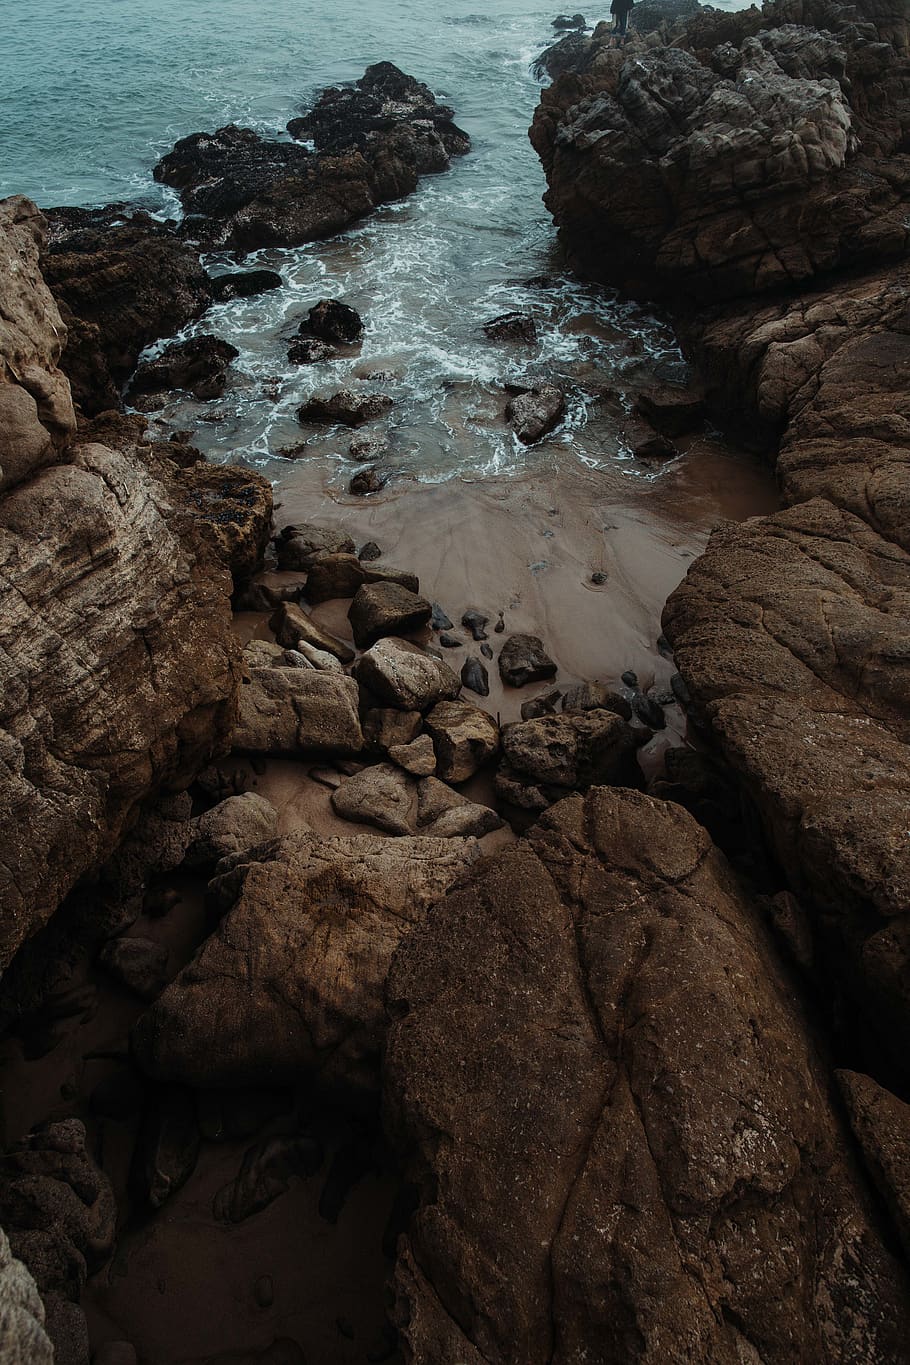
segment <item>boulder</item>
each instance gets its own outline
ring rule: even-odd
[[[402,769],[393,763],[382,763],[364,769],[342,781],[332,793],[331,804],[336,814],[345,820],[373,825],[384,832],[394,835],[406,835],[412,833],[416,818],[416,786]]]
[[[6,1233],[0,1228],[0,1358],[9,1365],[54,1365],[54,1348],[45,1330],[45,1310],[34,1282],[26,1267],[12,1255]]]
[[[503,821],[496,811],[484,804],[472,802],[435,777],[429,776],[417,783],[417,800],[416,823],[418,832],[430,837],[452,837],[469,836],[480,837],[502,827]]]
[[[278,830],[278,814],[271,802],[256,792],[245,792],[228,798],[194,819],[192,836],[184,856],[184,865],[190,867],[213,868],[222,858],[246,851],[274,837]]]
[[[298,408],[298,418],[301,423],[332,425],[358,426],[377,419],[391,408],[394,400],[382,394],[359,392],[344,388],[327,397],[313,396]]]
[[[336,528],[329,528],[306,524],[291,524],[284,526],[276,542],[279,569],[296,571],[307,569],[315,559],[324,554],[344,553],[353,554],[355,550],[354,541],[348,534]]]
[[[409,745],[418,735],[422,728],[422,717],[419,711],[405,711],[392,707],[367,709],[363,718],[363,730],[365,742],[372,747],[387,751],[396,746]]]
[[[298,649],[301,642],[330,654],[342,664],[350,663],[354,658],[354,651],[347,645],[320,627],[316,621],[298,605],[291,603],[282,603],[270,618],[269,625],[279,643],[288,649]]]
[[[184,508],[188,511],[201,535],[230,572],[236,589],[244,584],[261,569],[271,530],[273,504],[271,483],[261,475],[243,466],[209,464],[203,461],[177,471],[173,477],[173,485]]]
[[[212,300],[211,283],[196,253],[174,230],[143,212],[123,212],[116,206],[104,209],[57,208],[48,215],[50,231],[42,262],[43,274],[63,314],[68,340],[60,365],[72,385],[73,398],[89,416],[120,406],[120,393],[145,348],[162,337],[172,337],[204,312]]]
[[[264,667],[252,668],[240,691],[239,717],[233,736],[234,747],[238,750],[262,754],[298,756],[308,752],[347,755],[357,754],[364,745],[358,713],[358,690],[353,680],[345,676],[308,669]]]
[[[583,790],[592,785],[633,781],[635,738],[627,722],[613,711],[593,710],[550,715],[506,725],[502,731],[503,773],[506,778],[546,791],[550,788]]]
[[[69,386],[59,366],[67,334],[57,306],[39,271],[39,255],[46,238],[46,222],[32,202],[18,196],[0,201],[0,491],[21,481],[43,466],[57,462],[76,425]]]
[[[282,287],[284,282],[279,273],[266,269],[254,269],[256,270],[228,272],[215,276],[210,276],[210,286],[214,302],[219,303],[258,295]]]
[[[150,1001],[156,998],[167,983],[169,954],[166,946],[142,937],[124,937],[111,940],[103,947],[98,959],[101,966],[129,990],[144,1000]]]
[[[539,637],[523,634],[517,634],[509,637],[501,649],[498,664],[502,682],[513,687],[522,687],[530,683],[543,681],[556,675],[557,666],[547,654]]]
[[[316,364],[332,358],[336,355],[335,348],[327,342],[314,337],[304,337],[292,338],[287,349],[287,358],[290,363],[301,365]]]
[[[552,385],[543,385],[517,394],[510,399],[506,408],[506,417],[520,442],[530,445],[537,442],[554,429],[562,419],[565,411],[565,396],[561,390]]]
[[[335,345],[353,346],[362,339],[364,329],[362,319],[355,309],[337,299],[323,299],[310,309],[305,320],[299,328],[300,335],[310,335]]]
[[[357,590],[348,613],[355,641],[359,649],[365,649],[383,637],[409,634],[420,630],[429,623],[432,611],[431,604],[394,581],[366,583]]]
[[[477,707],[460,701],[441,701],[425,716],[425,727],[433,742],[437,763],[437,775],[442,781],[460,783],[466,781],[499,751],[499,728],[496,722],[488,713]]]
[[[439,701],[455,699],[460,689],[460,680],[447,665],[408,641],[392,637],[380,641],[364,653],[353,669],[356,679],[382,703],[408,711],[425,711]]]
[[[419,1204],[397,1246],[394,1316],[405,1357],[428,1361],[564,1361],[724,1363],[906,1359],[908,1302],[905,1276],[875,1224],[820,1057],[755,904],[700,828],[680,808],[625,790],[599,789],[556,806],[525,840],[486,861],[401,942],[386,985],[390,1023],[383,1074],[386,1127],[415,1182]]]
[[[185,390],[201,401],[207,401],[221,396],[227,383],[227,371],[230,364],[239,354],[238,348],[211,334],[201,334],[185,341],[170,343],[154,359],[143,362],[137,368],[130,382],[128,400],[132,405],[144,408],[157,405],[147,400],[174,390]]]
[[[323,554],[311,562],[307,578],[306,595],[309,601],[315,604],[337,598],[353,597],[368,579],[368,571],[352,552],[343,552]]]
[[[224,915],[217,930],[133,1030],[133,1050],[145,1069],[156,1078],[209,1087],[273,1084],[299,1085],[306,1075],[354,1096],[378,1090],[380,1053],[386,1029],[382,992],[391,955],[403,935],[422,918],[479,854],[475,841],[297,834],[274,842],[251,857],[237,859],[212,883],[211,894]]]

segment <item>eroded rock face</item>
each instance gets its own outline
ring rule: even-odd
[[[119,406],[121,388],[130,375],[143,349],[158,338],[171,336],[204,311],[212,301],[212,285],[196,254],[173,231],[143,213],[118,213],[117,206],[102,210],[58,209],[49,213],[50,235],[42,263],[43,274],[62,311],[69,335],[60,366],[70,381],[74,399],[88,416]]]
[[[273,501],[271,483],[261,475],[242,466],[218,465],[201,461],[178,471],[173,477],[173,487],[183,506],[191,515],[200,534],[231,574],[235,589],[242,587],[261,567],[271,531]]]
[[[58,365],[67,335],[56,304],[39,271],[39,254],[46,236],[46,222],[31,201],[18,196],[0,201],[0,491],[22,480],[38,468],[55,462],[75,430],[75,418],[68,384]]]
[[[894,46],[838,0],[779,4],[755,14],[696,17],[670,47],[649,44],[611,51],[608,33],[597,31],[542,99],[531,134],[549,177],[547,202],[567,242],[586,268],[637,292],[701,302],[794,286],[843,266],[895,259],[907,249],[906,209],[910,164],[902,143],[910,122],[906,73],[895,61]],[[872,18],[880,7],[861,5]]]
[[[188,218],[184,228],[207,245],[249,250],[268,245],[293,246],[335,234],[383,203],[412,192],[420,175],[446,170],[451,155],[461,155],[469,149],[469,139],[452,124],[452,111],[436,104],[428,89],[386,62],[370,67],[352,89],[324,91],[311,113],[287,125],[296,142],[270,141],[234,125],[184,138],[155,167],[155,177],[177,189]],[[315,152],[301,143],[311,140],[316,144]]]
[[[208,1087],[274,1084],[299,1085],[304,1072],[351,1093],[377,1090],[379,1054],[385,1032],[383,989],[389,961],[399,941],[479,855],[476,841],[423,838],[384,839],[370,835],[331,839],[298,833],[227,863],[212,885],[211,895],[225,915],[217,930],[134,1029],[133,1045],[143,1067],[158,1079]]]
[[[227,737],[233,722],[239,651],[230,628],[229,582],[200,544],[163,486],[140,463],[93,443],[68,452],[70,463],[45,469],[0,500],[0,775],[0,818],[6,835],[0,891],[4,907],[0,951],[4,965],[21,941],[48,917],[79,876],[109,857],[140,803],[162,788],[186,785]]]
[[[908,1359],[905,1279],[875,1227],[818,1059],[756,909],[701,829],[679,808],[627,791],[599,789],[557,805],[525,840],[486,863],[404,940],[392,963],[387,991],[392,1018],[384,1070],[386,1122],[399,1147],[410,1151],[421,1202],[400,1245],[395,1277],[396,1313],[406,1359],[454,1362],[666,1362],[819,1361]]]

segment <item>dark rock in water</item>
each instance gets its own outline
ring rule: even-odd
[[[488,642],[484,641],[480,646],[481,653],[487,660],[492,660],[493,656],[493,652],[492,648]]]
[[[631,688],[638,688],[638,681],[637,674],[631,670],[626,670],[621,675],[621,680],[623,684]]]
[[[635,403],[636,410],[643,416],[665,437],[679,436],[701,424],[706,412],[704,394],[697,390],[669,383],[653,385],[639,394]]]
[[[374,435],[362,434],[353,438],[349,445],[348,451],[351,458],[361,462],[378,460],[388,452],[388,443],[382,438]]]
[[[363,338],[364,327],[362,319],[355,309],[337,299],[326,299],[320,301],[310,309],[306,319],[299,328],[299,334],[312,336],[335,345],[353,346]]]
[[[210,334],[204,334],[182,342],[175,342],[165,348],[159,356],[138,366],[130,382],[127,401],[150,395],[158,395],[174,390],[185,390],[204,402],[222,396],[227,379],[227,370],[230,363],[240,352],[229,343]]]
[[[382,582],[363,585],[359,588],[348,611],[355,642],[360,649],[366,649],[382,637],[407,635],[428,625],[431,615],[431,604],[395,582]]]
[[[213,1214],[218,1222],[239,1223],[265,1208],[287,1190],[293,1177],[305,1179],[317,1173],[324,1161],[324,1152],[321,1144],[311,1136],[289,1137],[278,1136],[270,1138],[248,1149],[244,1156],[238,1176],[214,1195]]]
[[[195,1169],[200,1147],[200,1137],[197,1124],[195,1102],[191,1091],[181,1086],[166,1086],[151,1090],[134,1152],[131,1170],[131,1183],[138,1196],[153,1209],[158,1209],[185,1183]]]
[[[460,648],[464,647],[464,642],[456,636],[444,631],[439,636],[439,644],[445,648]]]
[[[557,689],[541,696],[522,703],[520,711],[522,720],[531,720],[546,715],[554,714],[562,693]]]
[[[485,628],[489,618],[477,609],[468,609],[462,616],[461,624],[469,629],[475,642],[488,639]]]
[[[668,438],[657,433],[637,443],[633,448],[633,453],[637,458],[647,460],[666,460],[674,458],[679,455],[679,451]]]
[[[530,344],[537,343],[537,330],[535,320],[528,314],[514,311],[499,316],[483,323],[483,331],[489,340],[518,340]]]
[[[514,687],[521,687],[533,682],[543,681],[555,675],[557,671],[557,665],[546,653],[540,638],[525,634],[517,634],[509,637],[500,653],[498,663],[503,682]]]
[[[282,287],[284,279],[276,272],[265,269],[227,273],[209,278],[214,302],[223,302],[238,298],[244,298],[253,296]]]
[[[367,541],[360,549],[357,553],[358,559],[362,562],[372,562],[378,559],[382,556],[382,551],[379,545],[374,541]]]
[[[245,251],[264,246],[294,246],[338,233],[379,205],[412,192],[420,175],[447,170],[451,156],[467,152],[470,141],[452,122],[452,110],[436,104],[430,91],[386,62],[369,68],[353,88],[325,90],[309,115],[291,120],[287,127],[293,138],[314,141],[315,151],[295,141],[274,141],[233,125],[181,139],[154,169],[156,179],[177,188],[186,216],[181,230],[210,247],[228,247]]]
[[[632,698],[632,707],[634,712],[644,724],[655,730],[665,729],[666,725],[666,718],[660,705],[651,697],[638,690]]]
[[[558,15],[552,22],[552,27],[558,30],[568,30],[577,29],[582,30],[587,27],[586,21],[584,16],[580,14],[575,14],[574,16]]]
[[[104,946],[99,956],[99,964],[129,989],[146,1001],[153,1001],[165,986],[168,978],[168,950],[164,945],[144,938],[132,938],[126,937],[112,940]]]
[[[332,358],[335,354],[335,348],[325,341],[312,337],[296,337],[290,341],[287,351],[287,357],[290,363],[302,365],[319,363]]]
[[[374,465],[361,470],[354,474],[349,482],[349,493],[359,495],[366,495],[380,491],[390,479],[390,472]]]
[[[307,524],[290,524],[283,528],[276,542],[279,569],[298,571],[307,569],[316,558],[327,553],[353,553],[355,548],[354,542],[348,534],[336,528],[328,528]]]
[[[432,603],[432,609],[431,626],[433,630],[450,630],[454,624],[442,608],[438,603]]]
[[[510,399],[506,409],[506,416],[519,440],[525,444],[532,444],[540,440],[557,426],[565,413],[565,397],[561,390],[551,385],[545,385],[521,392]]]
[[[467,658],[464,663],[461,672],[461,678],[463,686],[482,696],[488,696],[490,691],[489,684],[489,676],[485,665],[475,658]]]
[[[151,342],[173,335],[204,312],[212,300],[212,285],[196,253],[170,229],[145,214],[111,208],[96,210],[66,208],[48,211],[49,236],[40,268],[61,310],[68,335],[60,365],[71,384],[74,399],[88,416],[121,406],[120,392],[143,351]]]
[[[384,394],[356,393],[349,389],[343,389],[328,397],[313,396],[298,409],[298,420],[302,423],[329,424],[339,424],[355,427],[382,416],[393,406],[393,400]]]
[[[603,586],[608,580],[608,574],[603,571],[596,571],[591,574],[590,579],[591,583],[597,586]]]

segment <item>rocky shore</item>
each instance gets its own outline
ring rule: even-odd
[[[126,209],[40,211],[21,197],[0,202],[0,654],[2,671],[0,1068],[4,1094],[0,1192],[0,1357],[83,1365],[347,1362],[824,1362],[910,1361],[910,1109],[906,1075],[908,806],[906,282],[910,29],[892,0],[779,0],[734,16],[677,5],[620,49],[573,17],[532,128],[562,239],[581,267],[670,309],[694,370],[657,378],[635,401],[639,444],[659,459],[705,415],[748,432],[776,463],[782,510],[718,527],[666,605],[657,667],[632,670],[620,624],[597,620],[607,571],[586,569],[587,600],[559,599],[539,619],[505,586],[501,554],[472,567],[452,543],[455,495],[431,490],[421,554],[398,559],[394,514],[366,512],[356,539],[341,517],[274,505],[269,482],[245,466],[207,464],[183,432],[163,440],[137,412],[177,387],[208,399],[223,388],[233,349],[212,333],[162,344],[219,299],[250,296],[281,279],[265,269],[208,276],[199,250],[299,244],[339,230],[469,149],[450,109],[388,62],[322,97],[275,142],[234,126],[181,140],[155,169],[186,210],[179,227]],[[374,428],[392,400],[360,387],[308,398],[299,421],[345,432],[368,493],[385,479]],[[356,348],[363,323],[351,306],[315,299],[291,344],[296,365]],[[545,382],[512,391],[506,414],[518,440],[534,445],[560,420],[565,395]],[[580,677],[560,657],[573,610],[594,664]],[[522,344],[533,321],[509,314],[490,320],[489,341]]]

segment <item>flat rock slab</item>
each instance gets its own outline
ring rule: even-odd
[[[306,1074],[347,1092],[375,1091],[379,1081],[379,1056],[386,1027],[382,996],[388,965],[397,943],[479,856],[476,840],[386,839],[370,835],[333,838],[297,833],[239,859],[211,884],[211,896],[225,915],[217,930],[136,1026],[132,1041],[141,1065],[154,1077],[196,1086],[298,1085]]]
[[[308,752],[348,755],[358,753],[364,744],[358,712],[358,691],[355,681],[343,675],[299,668],[251,667],[248,680],[240,689],[240,712],[233,738],[234,747],[246,752],[297,755]]]
[[[705,833],[681,808],[628,791],[599,789],[556,806],[525,840],[484,863],[404,940],[393,961],[386,994],[392,1018],[384,1066],[385,1121],[398,1150],[410,1153],[421,1202],[397,1248],[395,1317],[406,1357],[421,1361],[601,1362],[667,1365],[816,1362],[908,1360],[908,1298],[905,1274],[878,1236],[820,1060],[755,907]]]

